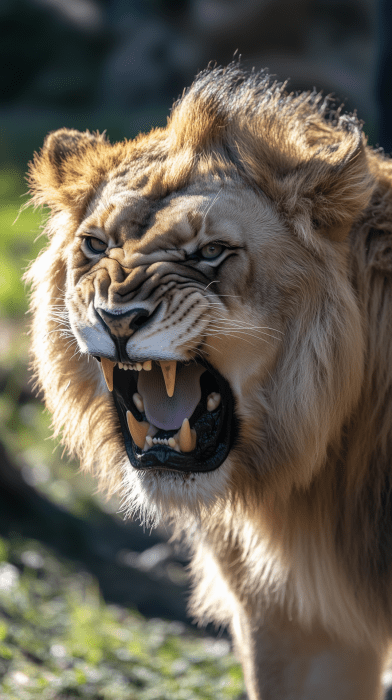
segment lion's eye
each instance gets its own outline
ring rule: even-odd
[[[211,260],[217,258],[221,254],[224,249],[223,245],[216,243],[211,243],[204,246],[200,249],[200,254],[203,259]]]
[[[87,249],[93,253],[97,254],[101,253],[105,251],[107,247],[107,244],[99,238],[89,236],[85,238],[85,242]]]

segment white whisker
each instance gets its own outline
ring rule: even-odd
[[[256,345],[246,338],[244,338],[240,336],[238,336],[234,333],[230,334],[223,334],[227,337],[228,336],[235,339],[241,340],[245,343],[247,343],[255,347],[255,346]],[[223,337],[219,334],[213,334],[212,337],[220,338]],[[271,344],[267,341],[264,341],[268,344]],[[214,348],[215,350],[217,349],[215,348]]]
[[[240,338],[246,336],[261,340],[267,338],[271,338],[280,341],[281,339],[273,335],[267,333],[263,333],[259,334],[248,332],[248,329],[234,328],[230,328],[214,327],[212,326],[208,328],[211,330],[209,331],[222,333],[224,335],[234,336],[232,335],[236,333],[236,337]]]
[[[220,196],[223,188],[222,186],[218,191],[214,198],[207,208],[203,215],[202,221],[202,225],[204,223],[209,212]]]
[[[252,330],[268,330],[274,332],[281,333],[283,336],[283,333],[277,329],[265,326],[258,326],[245,322],[228,319],[225,319],[213,319],[213,322],[222,324],[226,325],[230,325],[241,328]]]
[[[241,298],[241,295],[223,294],[216,293],[213,295],[221,298],[226,297]],[[209,297],[209,295],[205,295],[207,296],[208,299]]]
[[[205,290],[208,289],[209,286],[214,283],[219,283],[219,280],[212,280],[205,288]]]

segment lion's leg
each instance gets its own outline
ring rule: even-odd
[[[253,617],[242,612],[238,614],[233,622],[232,629],[237,653],[242,663],[249,700],[379,700],[383,697],[381,682],[382,662],[372,650],[354,650],[331,640],[323,631],[304,632],[292,622],[275,616],[261,627],[256,626]]]

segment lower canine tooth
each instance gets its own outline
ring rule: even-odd
[[[207,409],[208,411],[212,411],[216,409],[220,403],[221,401],[221,395],[218,393],[213,392],[209,395],[207,399]]]
[[[132,437],[136,445],[141,449],[143,449],[149,427],[149,423],[145,422],[138,422],[131,412],[127,411],[126,415],[127,419],[128,427]]]
[[[133,393],[133,401],[139,412],[143,413],[144,411],[144,405],[142,397],[139,393],[135,393],[134,395]]]
[[[196,446],[196,431],[190,428],[189,420],[186,417],[183,421],[178,437],[179,437],[179,445],[182,452],[189,452],[194,450]]]
[[[101,365],[104,376],[108,389],[111,393],[113,390],[113,371],[115,363],[106,358],[101,357]]]
[[[147,435],[152,437],[153,438],[155,436],[159,429],[155,426],[151,424],[150,423],[149,429]]]
[[[175,447],[177,443],[176,444],[176,440],[172,437],[168,439],[168,445],[173,448]]]

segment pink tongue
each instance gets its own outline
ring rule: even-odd
[[[194,364],[177,366],[176,383],[173,396],[167,396],[165,384],[160,366],[154,362],[150,371],[140,370],[138,379],[137,388],[143,399],[144,409],[148,422],[164,430],[178,430],[181,426],[184,418],[190,418],[201,398],[200,377],[205,371],[204,367]]]
[[[141,370],[138,374],[138,380],[137,389],[143,399],[145,413],[148,421],[160,429],[171,430],[180,428],[184,419],[190,417],[201,399],[200,376],[205,370],[201,365],[193,364],[177,366],[175,389],[172,398],[167,395],[162,371],[158,363],[153,363],[151,371]]]

